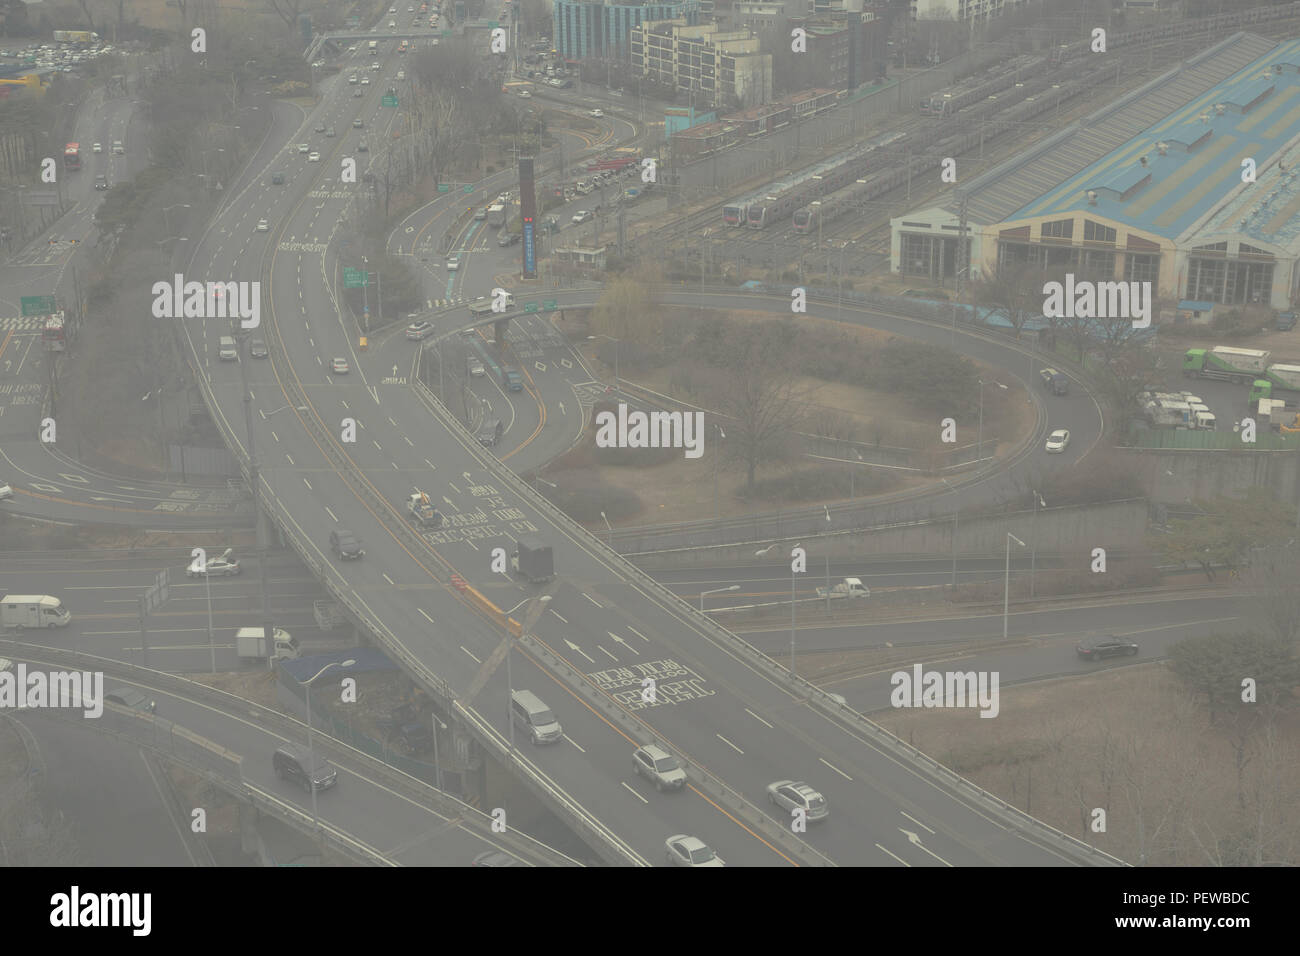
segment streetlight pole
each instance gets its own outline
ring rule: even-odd
[[[600,511],[600,515],[607,528],[609,547],[613,550],[613,545],[612,528],[608,520],[604,511]]]
[[[1006,566],[1004,586],[1004,618],[1003,639],[1006,640],[1008,635],[1009,593],[1010,547],[1011,541],[1014,539],[1019,546],[1025,547],[1025,543],[1010,532],[1007,532],[1006,547]]]
[[[954,506],[952,540],[952,576],[951,585],[954,590],[957,585],[957,539],[959,515],[959,500],[956,496],[956,490],[945,478],[940,479],[954,496]]]
[[[204,572],[207,600],[207,626],[211,658],[212,673],[216,674],[215,655],[215,649],[213,625],[211,590],[211,576],[207,568],[205,558]]]
[[[714,455],[713,480],[713,496],[714,500],[715,520],[718,516],[718,495],[717,484],[720,453],[715,450]],[[720,440],[725,439],[725,433],[720,425],[715,423],[713,427],[715,428]],[[1300,516],[1297,520],[1300,521]]]
[[[318,831],[319,821],[317,809],[317,790],[312,774],[315,768],[314,753],[314,735],[312,722],[310,696],[312,682],[332,668],[348,668],[357,662],[350,659],[343,662],[331,662],[322,667],[314,676],[302,682],[306,689],[306,697],[309,750],[309,760],[311,765],[308,771],[308,775],[312,798],[312,807],[313,823]],[[264,633],[264,638],[269,648],[269,658],[274,659],[274,633]]]
[[[740,585],[732,585],[732,586],[702,591],[700,595],[700,612],[704,614],[704,597],[712,594],[728,592],[739,590]]]
[[[1035,596],[1036,547],[1036,535],[1035,531],[1036,515],[1039,507],[1047,507],[1040,494],[1035,490],[1033,492],[1035,500],[1033,514],[1031,518],[1031,575],[1030,580],[1031,598]]]

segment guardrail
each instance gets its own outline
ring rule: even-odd
[[[744,658],[753,669],[786,686],[792,694],[820,707],[827,715],[843,721],[882,748],[914,761],[959,795],[978,798],[984,808],[997,813],[1011,827],[1096,865],[1123,865],[1121,861],[1031,817],[992,794],[987,793],[866,718],[834,700],[823,690],[794,674],[733,633],[701,614],[683,599],[606,546],[480,448],[460,438],[455,419],[426,387],[417,382],[415,388],[424,393],[425,403],[480,463],[552,522],[589,553],[669,611],[686,630],[701,633]]]
[[[261,803],[296,824],[302,812],[242,780],[242,757],[171,721],[113,704],[105,704],[106,713],[112,712],[119,722],[106,728],[152,749],[239,795]],[[508,846],[523,859],[554,866],[573,866],[582,864],[521,832],[492,833],[493,818],[372,756],[316,729],[313,735],[316,747],[340,764],[349,765],[420,806],[432,808],[447,819],[458,819],[494,841]],[[250,701],[232,693],[175,675],[75,651],[0,639],[0,646],[19,659],[54,659],[70,669],[99,671],[179,698],[202,703],[242,720],[249,715]],[[304,739],[307,731],[305,723],[281,712],[257,707],[258,726],[288,739]],[[344,832],[321,824],[322,828],[336,837],[339,850],[359,855],[366,862],[392,865],[390,861]],[[85,725],[80,711],[40,710],[24,712],[74,716],[79,725]],[[237,769],[232,783],[230,767]]]

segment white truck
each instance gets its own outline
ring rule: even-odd
[[[7,628],[42,628],[67,626],[71,619],[70,613],[62,604],[59,598],[47,595],[7,595],[0,599],[0,626]]]
[[[848,577],[829,588],[823,587],[817,588],[817,597],[825,599],[865,598],[870,597],[869,588],[857,577]]]
[[[241,627],[236,634],[237,655],[241,661],[252,660],[266,661],[269,656],[274,661],[298,659],[301,655],[301,650],[297,641],[293,636],[279,628],[273,628],[274,655],[270,655],[264,627]]]
[[[487,222],[490,227],[498,228],[504,226],[506,218],[506,208],[504,204],[500,203],[496,203],[489,206],[487,212]]]
[[[374,56],[378,55],[378,40],[372,40],[368,42],[368,47],[369,55]]]

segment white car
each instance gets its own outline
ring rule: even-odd
[[[603,111],[600,109],[593,109],[589,111],[589,116],[595,118],[603,118]]]
[[[301,143],[297,145],[297,152],[300,154],[305,154],[309,152],[310,148],[309,144]]]
[[[320,156],[319,152],[312,151],[308,156],[308,162],[320,162]]]
[[[371,81],[369,77],[363,77],[360,82],[362,86],[369,86]]]
[[[256,227],[256,231],[261,232],[267,232],[269,228],[268,220],[264,218],[258,220]]]
[[[232,549],[227,549],[219,556],[207,559],[205,564],[201,569],[196,567],[194,563],[187,565],[185,572],[187,576],[192,577],[202,575],[225,576],[238,575],[241,571],[239,562],[232,557]]]
[[[1048,436],[1045,447],[1046,452],[1051,453],[1062,453],[1068,445],[1070,440],[1070,434],[1068,430],[1063,429],[1059,429],[1054,431]]]
[[[123,143],[120,141],[113,141],[112,146],[112,153],[119,155],[123,155],[125,151]]]
[[[725,867],[725,862],[705,844],[697,838],[687,835],[673,835],[666,840],[666,856],[671,865],[685,867]]]
[[[14,494],[12,487],[7,483],[0,483],[0,500],[4,500],[11,499]]]
[[[424,321],[419,321],[409,325],[405,331],[405,337],[410,340],[421,340],[433,333],[434,329],[431,323]]]
[[[591,211],[581,210],[572,216],[571,221],[575,225],[584,223],[588,221],[593,217]]]
[[[331,369],[334,374],[348,374],[349,370],[349,366],[345,358],[334,358],[331,363]]]
[[[92,152],[97,154],[102,152],[102,144],[97,142],[92,144]]]
[[[805,783],[786,780],[769,784],[767,788],[769,799],[772,803],[788,812],[797,809],[802,810],[808,822],[823,820],[828,816],[828,809],[824,796]]]
[[[532,96],[531,92],[527,90],[520,90],[517,95],[521,98],[531,98]]]
[[[459,267],[459,256],[450,256],[447,261],[447,269],[450,271],[457,271]]]

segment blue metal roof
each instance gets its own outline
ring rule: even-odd
[[[1195,226],[1198,232],[1228,231],[1287,246],[1300,235],[1300,145],[1292,158],[1284,148],[1300,130],[1300,74],[1293,65],[1300,61],[1300,39],[1281,44],[1083,170],[1010,215],[1005,220],[1076,213],[1112,220],[1173,240]],[[1257,170],[1255,184],[1242,184],[1242,160],[1253,159]],[[1147,175],[1151,182],[1122,197]],[[1088,190],[1096,190],[1095,202],[1089,203]],[[1167,144],[1163,156],[1156,143]]]

